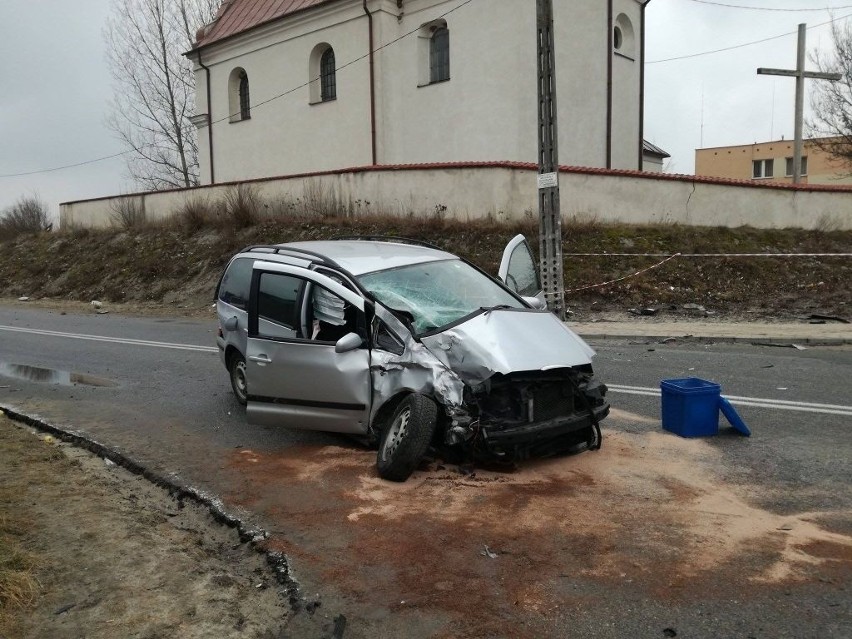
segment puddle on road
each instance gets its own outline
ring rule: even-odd
[[[0,376],[8,377],[16,379],[41,383],[54,384],[66,386],[83,385],[97,387],[117,387],[117,383],[108,379],[86,374],[38,367],[0,362]]]

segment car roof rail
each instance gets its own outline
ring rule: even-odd
[[[332,238],[333,241],[379,241],[401,243],[414,245],[446,252],[445,249],[424,241],[410,238],[396,236],[374,235],[343,235]]]
[[[288,253],[297,256],[301,255],[312,258],[312,261],[317,261],[329,266],[340,268],[340,266],[333,260],[317,252],[297,247],[276,245],[252,245],[243,249],[239,252],[262,252],[276,254]]]

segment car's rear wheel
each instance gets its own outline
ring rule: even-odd
[[[244,358],[239,354],[235,354],[230,359],[229,369],[232,388],[238,402],[243,405],[247,405],[247,396],[246,363]]]
[[[391,419],[382,431],[377,458],[377,466],[379,474],[384,479],[400,482],[405,481],[417,467],[428,448],[435,431],[437,419],[437,405],[424,395],[412,394],[403,399],[397,407]]]

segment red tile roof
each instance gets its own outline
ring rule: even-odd
[[[224,0],[213,23],[201,29],[196,35],[195,49],[199,48],[244,32],[261,25],[281,18],[335,0]]]

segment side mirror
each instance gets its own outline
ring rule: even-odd
[[[335,353],[345,353],[360,348],[363,343],[363,339],[356,333],[352,332],[345,335],[338,340],[335,345]]]
[[[233,331],[238,328],[238,319],[236,316],[232,316],[224,321],[223,326],[224,330]]]
[[[547,306],[546,301],[534,296],[524,296],[521,298],[533,308],[540,310],[546,310]]]

